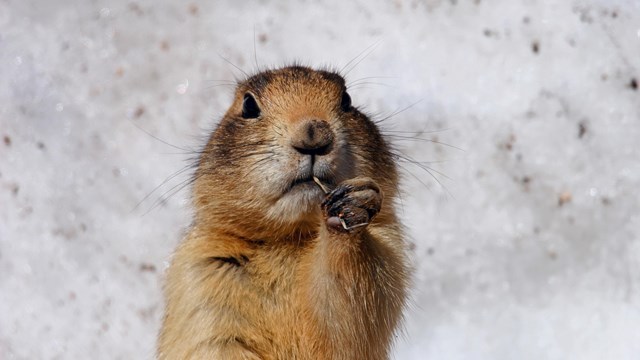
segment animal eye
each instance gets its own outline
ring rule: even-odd
[[[340,105],[342,110],[346,112],[350,110],[351,108],[351,98],[349,94],[345,91],[342,94],[341,105]]]
[[[260,116],[261,111],[254,97],[250,93],[246,93],[244,96],[242,106],[242,118],[249,119],[256,118]]]

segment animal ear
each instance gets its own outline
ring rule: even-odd
[[[351,98],[349,94],[348,94],[345,89],[342,94],[341,105],[340,105],[342,110],[346,112],[349,111],[350,111],[352,103],[351,102]]]
[[[257,102],[252,94],[247,92],[244,96],[242,106],[242,117],[246,119],[251,119],[260,117],[261,112],[260,108]]]

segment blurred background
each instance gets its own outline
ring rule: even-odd
[[[527,0],[265,1],[127,1],[0,0],[0,359],[152,359],[162,311],[161,281],[171,253],[190,222],[188,179],[192,148],[197,150],[230,103],[234,80],[260,68],[284,65],[296,60],[309,65],[344,69],[354,104],[372,114],[397,148],[416,163],[404,161],[401,215],[410,235],[414,289],[404,328],[395,345],[394,359],[639,359],[640,347],[640,61],[640,0],[545,1]]]

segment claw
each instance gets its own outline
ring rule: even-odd
[[[339,218],[339,220],[343,228],[348,231],[353,229],[369,225],[369,223],[367,222],[350,226],[347,225],[343,218]]]

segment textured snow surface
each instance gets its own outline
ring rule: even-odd
[[[233,79],[244,75],[229,62],[250,73],[259,66],[277,66],[296,60],[312,65],[354,66],[347,76],[353,101],[380,119],[385,130],[404,154],[431,167],[430,172],[404,162],[402,215],[411,237],[415,285],[404,331],[394,348],[396,359],[639,359],[640,351],[640,2],[635,0],[549,1],[521,0],[327,1],[125,1],[1,0],[0,5],[0,359],[152,359],[162,308],[162,273],[190,218],[187,188],[174,194],[189,177],[189,170],[170,177],[189,163],[188,149],[197,148],[229,104]]]

